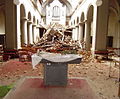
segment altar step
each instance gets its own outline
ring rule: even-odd
[[[17,83],[15,87],[6,95],[4,99],[98,99],[95,95],[90,86],[90,85],[87,80],[78,78],[74,78],[68,79],[68,83],[67,86],[59,86],[61,87],[55,86],[44,86],[43,81],[43,79],[41,78],[37,78],[31,77],[33,78],[27,78],[23,79]]]

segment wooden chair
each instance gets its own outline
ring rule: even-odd
[[[3,45],[0,45],[0,62],[3,62],[3,53],[2,55],[3,51]]]
[[[110,53],[106,50],[104,51],[95,51],[95,56],[96,60],[98,57],[102,57],[102,59],[108,59],[108,54]]]
[[[11,58],[17,58],[18,56],[18,54],[17,49],[4,49],[4,54],[9,56]]]

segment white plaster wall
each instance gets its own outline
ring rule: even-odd
[[[5,34],[5,16],[3,12],[4,11],[0,11],[0,34]]]
[[[28,14],[30,11],[32,18],[31,22],[32,21],[33,23],[33,16],[37,17],[35,18],[39,20],[40,23],[41,19],[41,16],[39,12],[35,9],[32,3],[28,0],[21,0],[21,4],[23,4],[25,8],[26,12],[26,16],[28,19]]]
[[[78,4],[78,2],[81,0],[67,0],[71,2],[70,3],[72,6],[72,10],[74,10]]]
[[[71,18],[71,21],[69,22],[75,22],[73,21],[77,19],[78,16],[80,18],[83,11],[85,16],[85,21],[87,18],[87,13],[90,5],[97,6],[95,4],[95,0],[83,0],[83,1],[73,14]]]
[[[42,7],[40,3],[39,4],[39,0],[37,0],[37,5],[40,15],[42,11]]]

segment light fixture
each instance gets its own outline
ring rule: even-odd
[[[20,0],[15,0],[13,1],[15,5],[19,5],[20,4]]]
[[[95,2],[97,6],[101,6],[103,2],[102,0],[96,0],[96,2]]]

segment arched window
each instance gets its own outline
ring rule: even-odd
[[[53,9],[53,15],[51,16],[56,17],[60,17],[60,8],[58,6],[54,6]]]

